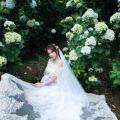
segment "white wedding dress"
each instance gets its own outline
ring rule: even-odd
[[[49,76],[53,75],[54,74],[57,76],[57,80],[53,83],[50,84],[43,87],[36,87],[31,83],[25,82],[22,80],[10,74],[6,73],[1,76],[0,89],[0,120],[117,120],[117,118],[110,108],[107,104],[104,95],[96,95],[91,93],[87,93],[83,90],[79,91],[79,94],[74,92],[70,92],[67,88],[69,86],[63,87],[60,83],[61,76],[63,69],[63,68],[57,64],[56,65],[52,63],[48,62],[48,63],[41,81],[43,82],[49,80]],[[68,80],[70,79],[69,77]]]

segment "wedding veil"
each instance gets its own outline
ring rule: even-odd
[[[85,105],[88,105],[89,102],[88,101],[87,94],[81,85],[78,81],[78,80],[75,75],[68,62],[64,56],[62,51],[59,49],[59,54],[61,59],[63,63],[63,67],[62,74],[59,81],[59,84],[62,88],[63,89],[66,91],[67,91],[76,96],[81,99],[84,105],[85,102]]]
[[[85,91],[81,85],[78,81],[75,75],[68,62],[65,58],[61,50],[59,48],[59,54],[61,59],[63,63],[62,74],[60,75],[60,79],[58,81],[59,86],[65,91],[69,92],[71,95],[71,96],[73,95],[78,97],[75,97],[75,99],[78,98],[81,102],[82,100],[83,105],[85,102],[85,105],[88,105],[89,104],[88,99],[87,93]],[[29,83],[15,77],[15,76],[5,73],[7,74],[2,75],[2,79],[11,79],[11,80],[20,84],[24,90],[35,88],[32,84],[33,83]]]

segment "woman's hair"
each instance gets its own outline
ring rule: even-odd
[[[54,52],[59,55],[60,58],[59,49],[59,48],[56,44],[52,43],[48,45],[47,45],[45,49],[45,52],[48,53],[48,50],[52,50],[52,52]]]

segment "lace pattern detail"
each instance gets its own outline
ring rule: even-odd
[[[24,103],[23,102],[19,102],[12,98],[6,97],[8,96],[2,95],[0,93],[0,114],[2,112],[3,113],[7,113],[5,114],[9,113],[13,113],[17,111],[16,110],[22,107]]]
[[[7,73],[6,75],[1,77],[0,88],[0,93],[2,93],[6,95],[6,96],[10,96],[19,95],[25,92],[23,92],[23,91],[18,88],[16,84],[14,84],[12,80],[11,81],[10,77],[7,76]],[[13,93],[13,91],[14,91],[14,92]]]
[[[27,115],[23,116],[19,116],[14,114],[1,114],[0,116],[0,120],[28,120],[28,116]]]
[[[118,120],[114,113],[113,113],[108,105],[107,106],[106,100],[104,95],[98,95],[90,93],[87,93],[89,101],[89,105],[88,107],[83,109],[84,112],[83,113],[80,117],[84,119],[80,119],[82,120]]]
[[[24,102],[18,101],[14,98],[17,96],[20,97],[20,94],[21,96],[24,92],[18,88],[16,84],[11,80],[10,81],[10,76],[8,79],[8,76],[4,76],[0,77],[3,79],[0,82],[0,120],[28,120],[27,117],[29,115],[21,116],[16,115],[16,111],[20,109],[23,106]]]
[[[61,67],[60,69],[59,65],[54,65],[50,63],[49,62],[44,72],[44,76],[42,77],[41,82],[48,81],[52,75],[56,75],[58,79],[61,73]]]
[[[87,107],[82,107],[82,102],[77,100],[77,98],[76,97],[76,101],[69,99],[69,94],[65,91],[60,91],[62,90],[58,87],[51,86],[51,87],[47,86],[40,89],[31,89],[33,90],[28,89],[28,91],[24,91],[24,94],[19,94],[19,92],[15,92],[15,94],[14,95],[14,91],[21,91],[17,86],[17,84],[16,83],[12,81],[12,76],[7,74],[5,74],[1,76],[4,77],[4,81],[1,81],[0,83],[0,87],[2,86],[3,90],[4,88],[6,89],[1,91],[3,92],[0,92],[0,107],[0,114],[1,112],[0,120],[118,120],[114,113],[112,112],[110,108],[107,104],[104,95],[97,95],[90,93],[86,93],[88,97],[89,101],[89,106]],[[18,95],[21,99],[21,97],[25,97],[26,100],[29,100],[34,109],[34,111],[38,112],[38,116],[34,118],[35,119],[28,117],[32,114],[35,115],[35,112],[31,112],[31,114],[25,114],[27,115],[21,114],[23,115],[19,116],[16,114],[16,110],[20,109],[22,105],[23,108],[20,110],[25,111],[27,110],[29,111],[26,106],[27,103],[24,100],[24,104],[23,106],[23,102],[18,101],[14,99],[15,98],[10,96],[10,95],[14,96]],[[8,92],[8,89],[5,88],[7,84],[8,87],[6,88],[10,88]],[[16,82],[20,79],[15,78]],[[25,93],[27,93],[28,96],[26,97]],[[7,91],[8,93],[6,95],[6,93]]]

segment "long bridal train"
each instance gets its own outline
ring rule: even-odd
[[[25,82],[10,74],[6,73],[1,76],[0,87],[0,120],[117,120],[117,119],[115,115],[111,110],[107,104],[104,95],[97,95],[90,93],[85,93],[88,97],[89,102],[89,106],[86,107],[82,105],[82,101],[78,101],[72,102],[70,101],[74,101],[74,97],[72,100],[69,100],[69,96],[65,97],[64,96],[69,94],[65,94],[55,87],[51,88],[49,93],[47,89],[48,85],[45,89],[39,88],[42,90],[38,90],[38,88],[33,87],[32,84]],[[29,88],[30,89],[24,89],[24,87],[20,85],[23,84]],[[58,92],[61,92],[61,97],[60,95]],[[38,91],[39,92],[42,91],[39,95]],[[83,106],[82,110],[81,106]]]
[[[26,82],[10,74],[6,73],[1,76],[0,89],[0,120],[117,120],[116,116],[115,115],[107,104],[104,95],[97,95],[90,93],[86,93],[82,87],[79,83],[70,66],[64,56],[61,50],[59,50],[60,56],[61,59],[63,63],[63,68],[61,65],[57,64],[52,64],[54,63],[48,61],[48,63],[44,73],[44,75],[41,80],[41,82],[45,82],[49,80],[54,75],[58,76],[57,77],[56,81],[42,87],[36,87],[31,83]]]

